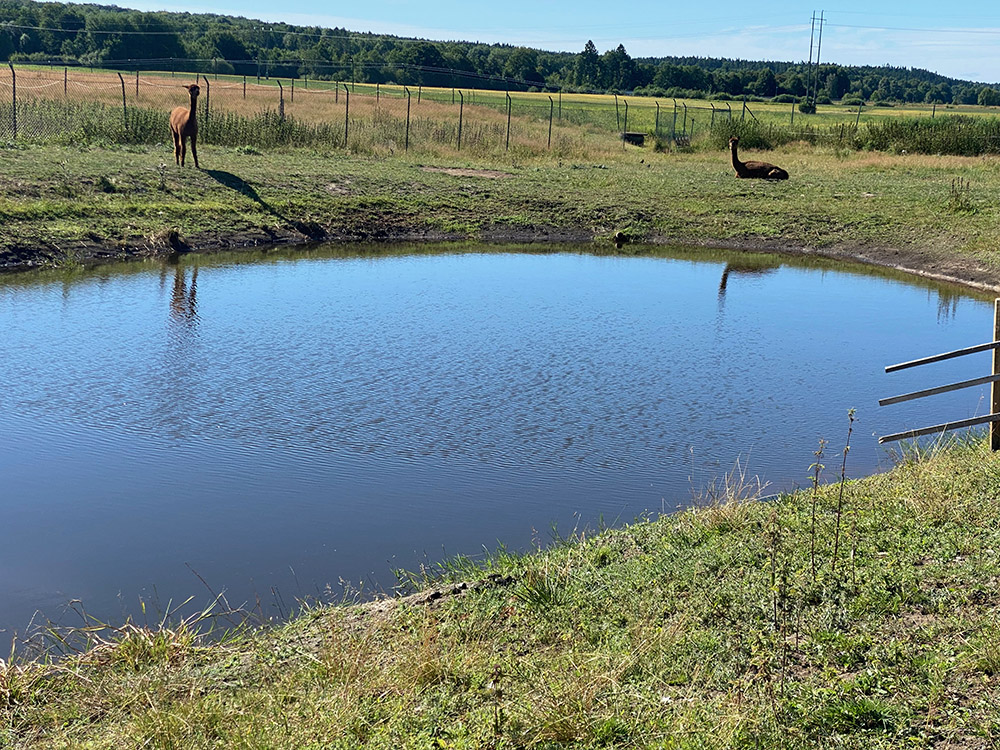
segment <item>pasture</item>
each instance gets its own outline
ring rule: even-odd
[[[756,145],[767,146],[799,140],[843,144],[853,148],[886,149],[879,140],[865,140],[866,129],[904,121],[911,130],[924,120],[946,130],[963,129],[967,121],[994,122],[996,108],[961,105],[865,106],[819,105],[816,114],[804,115],[792,103],[659,99],[649,97],[409,87],[324,81],[213,75],[197,77],[204,90],[200,105],[201,141],[221,145],[342,147],[359,153],[392,154],[413,150],[436,155],[464,152],[479,157],[512,153],[523,156],[594,157],[623,146],[617,136],[624,131],[646,133],[661,148],[724,144],[731,134],[768,133]],[[0,139],[41,143],[157,143],[163,138],[162,113],[185,101],[181,86],[196,80],[194,74],[153,71],[110,71],[22,66],[0,71]],[[1000,149],[993,131],[979,138],[986,152]],[[936,147],[948,152],[947,138]]]

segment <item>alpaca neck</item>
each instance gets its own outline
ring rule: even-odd
[[[734,168],[739,172],[744,168],[744,164],[738,159],[737,145],[734,141],[731,145],[732,163]]]

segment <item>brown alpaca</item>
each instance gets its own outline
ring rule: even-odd
[[[737,149],[739,138],[734,136],[729,140],[732,157],[732,163],[738,178],[757,178],[777,180],[789,179],[787,171],[769,163],[758,161],[741,162],[738,158]]]
[[[195,167],[199,169],[196,147],[196,142],[198,126],[196,117],[197,99],[200,93],[200,87],[196,84],[185,85],[190,95],[190,108],[178,107],[173,110],[170,115],[170,127],[174,141],[175,159],[178,165],[184,166],[186,153],[186,140],[190,138],[191,151],[195,162]]]

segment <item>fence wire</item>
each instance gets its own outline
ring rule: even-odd
[[[320,81],[137,71],[126,73],[69,68],[9,66],[0,70],[0,140],[64,144],[95,142],[147,144],[171,142],[166,117],[174,107],[189,105],[186,85],[197,82],[202,92],[198,100],[199,143],[267,147],[281,145],[316,145],[403,150],[414,144],[447,146],[476,152],[516,149],[544,150],[566,146],[571,137],[560,130],[563,126],[589,126],[594,132],[606,134],[631,130],[672,137],[688,131],[688,117],[678,118],[678,107],[649,102],[630,105],[623,99],[610,106],[605,100],[563,102],[562,96]]]

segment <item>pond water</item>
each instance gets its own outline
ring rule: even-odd
[[[223,590],[229,602],[281,616],[300,598],[340,593],[342,580],[367,591],[391,590],[394,568],[413,570],[455,554],[476,555],[501,543],[520,550],[570,530],[623,522],[689,505],[696,494],[739,462],[777,491],[807,485],[818,439],[827,439],[827,480],[836,479],[851,407],[858,411],[847,471],[857,477],[892,464],[877,435],[988,413],[985,390],[973,389],[880,409],[877,398],[989,373],[988,353],[886,376],[884,365],[990,340],[993,304],[945,286],[825,263],[678,249],[630,257],[559,251],[369,248],[182,258],[179,262],[0,277],[0,518],[0,627],[22,631],[36,610],[62,624],[79,624],[71,599],[102,619],[161,612],[192,595],[201,606]]]

